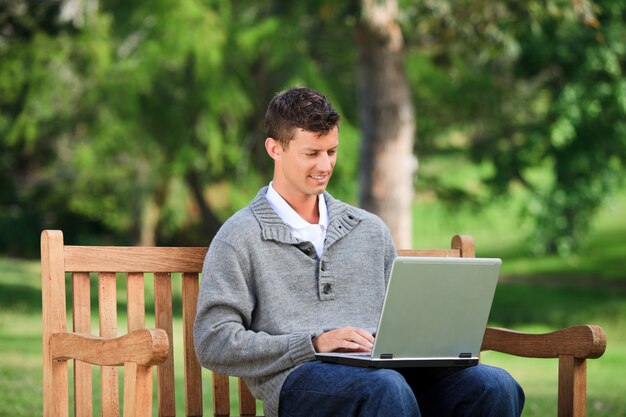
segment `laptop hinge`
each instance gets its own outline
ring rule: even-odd
[[[389,353],[384,353],[380,355],[380,359],[393,359],[393,354]]]
[[[459,356],[459,358],[471,358],[472,356],[472,354],[470,353],[460,353]]]

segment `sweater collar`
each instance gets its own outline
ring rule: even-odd
[[[266,194],[266,198],[270,205],[284,222],[293,229],[302,229],[312,225],[302,218],[273,187],[273,182],[270,182]],[[318,198],[319,221],[316,223],[323,227],[324,230],[328,228],[328,210],[326,204],[325,198]]]
[[[275,211],[273,210],[266,197],[267,187],[263,187],[249,205],[261,227],[262,238],[265,240],[272,240],[283,243],[292,244],[297,244],[298,242],[290,232],[288,227]],[[348,205],[340,201],[335,199],[328,193],[324,191],[323,196],[325,200],[328,211],[329,219],[329,224],[326,234],[325,247],[329,246],[344,236],[356,226],[361,221],[361,217],[355,209]]]

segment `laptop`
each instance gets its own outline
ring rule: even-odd
[[[501,260],[495,258],[396,257],[393,264],[373,348],[371,353],[337,352],[316,354],[316,359],[326,362],[365,367],[386,368],[425,367],[466,367],[478,364],[479,355],[501,267]]]

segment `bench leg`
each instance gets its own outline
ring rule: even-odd
[[[124,417],[152,417],[152,396],[153,372],[152,367],[139,366],[134,363],[126,363],[124,367],[125,368],[124,395],[125,400],[123,414]]]
[[[559,358],[559,372],[558,395],[558,417],[586,417],[586,360],[576,358],[572,355],[561,355]]]

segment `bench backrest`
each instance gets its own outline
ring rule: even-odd
[[[152,399],[152,365],[157,364],[158,416],[176,416],[176,391],[174,357],[174,318],[181,316],[183,345],[185,416],[203,416],[202,371],[194,352],[193,329],[199,286],[199,278],[207,248],[70,246],[64,244],[62,232],[50,230],[42,232],[41,243],[42,280],[44,417],[66,417],[69,411],[68,378],[68,359],[75,359],[73,370],[74,412],[75,417],[93,416],[92,381],[93,364],[102,364],[100,372],[100,400],[103,417],[120,416],[120,383],[117,365],[124,365],[124,416],[151,415]],[[468,236],[453,236],[451,249],[433,250],[398,250],[399,255],[475,257],[473,239]],[[231,407],[229,376],[212,373],[214,416],[229,416]],[[255,400],[243,381],[238,379],[239,412],[240,416],[255,416],[257,408]],[[149,344],[153,353],[150,358],[142,360],[139,341],[130,347],[128,341],[118,340],[120,332]],[[153,315],[157,331],[146,333],[146,307],[154,308]],[[97,319],[100,337],[112,341],[108,344],[98,344],[103,341],[92,336],[92,322]],[[173,302],[173,288],[182,295],[179,312],[173,309],[179,305]],[[65,299],[71,300],[71,321],[73,329],[68,331],[68,310]],[[118,306],[126,301],[126,318],[117,316]],[[118,297],[118,284],[126,287],[126,297]],[[97,295],[92,293],[92,283],[97,280]],[[97,310],[92,307],[92,299],[97,300]],[[153,299],[146,300],[147,294],[153,294]]]

